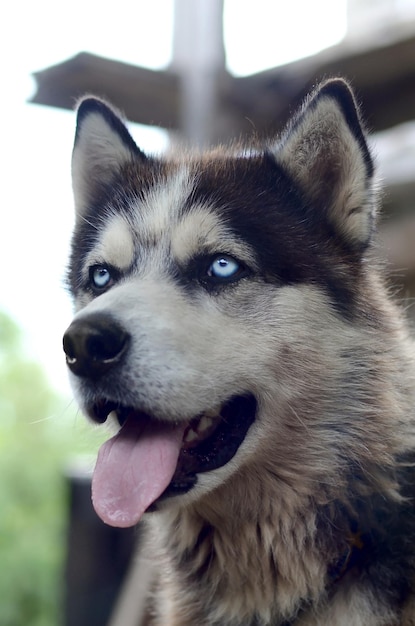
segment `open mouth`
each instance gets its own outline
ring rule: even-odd
[[[169,423],[160,421],[141,411],[106,400],[95,403],[87,412],[94,421],[102,423],[111,415],[115,416],[121,427],[117,435],[101,448],[93,480],[93,501],[97,512],[106,523],[119,526],[129,526],[135,524],[144,512],[162,498],[188,492],[196,483],[198,474],[214,470],[228,463],[237,452],[256,416],[257,402],[252,394],[234,396],[218,409],[201,414],[186,422]]]

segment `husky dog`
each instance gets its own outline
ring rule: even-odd
[[[201,155],[185,153],[161,159],[145,155],[136,145],[118,114],[101,100],[89,97],[80,102],[73,158],[73,184],[77,216],[68,277],[77,312],[63,339],[74,392],[84,412],[96,422],[114,421],[118,431],[100,450],[91,488],[95,509],[105,523],[122,527],[134,526],[144,515],[148,559],[158,564],[152,599],[152,624],[159,626],[404,626],[415,625],[415,506],[414,502],[415,400],[414,351],[403,319],[386,292],[372,249],[377,205],[374,168],[352,91],[343,79],[330,79],[314,91],[280,137],[252,146],[221,147]]]

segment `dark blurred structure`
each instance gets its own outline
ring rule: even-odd
[[[134,555],[139,536],[137,529],[120,529],[107,526],[98,518],[92,506],[91,497],[91,482],[88,474],[79,470],[67,472],[69,495],[68,547],[65,576],[66,580],[64,604],[64,614],[65,626],[103,626],[107,624],[120,591],[129,565]]]

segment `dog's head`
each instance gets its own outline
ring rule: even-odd
[[[347,365],[339,365],[339,352],[361,348],[361,335],[355,335],[349,320],[365,316],[360,296],[367,271],[363,261],[374,223],[373,167],[351,90],[340,78],[326,82],[314,92],[280,138],[260,147],[213,151],[205,155],[164,160],[146,156],[137,147],[117,113],[101,101],[90,97],[80,102],[73,158],[73,184],[77,215],[68,278],[78,311],[63,340],[74,391],[84,411],[98,423],[113,417],[120,432],[101,450],[93,484],[95,508],[106,522],[122,526],[134,524],[149,507],[199,499],[246,467],[254,468],[260,441],[264,462],[283,483],[321,456],[318,472],[324,475],[329,465],[327,447],[331,434],[330,417],[343,387],[333,401],[333,389],[346,379]],[[341,456],[343,452],[335,448],[330,454]]]

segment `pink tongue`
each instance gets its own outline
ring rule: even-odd
[[[185,426],[171,427],[149,420],[144,424],[137,419],[131,418],[124,425],[117,435],[103,444],[99,452],[92,482],[92,497],[94,508],[101,519],[110,526],[127,527],[135,525],[149,506],[161,495],[171,481],[176,468]]]

